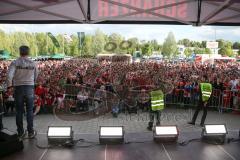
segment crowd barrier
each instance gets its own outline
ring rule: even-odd
[[[143,89],[147,92],[153,88],[153,86],[139,86],[130,88],[122,85],[116,85],[111,87],[113,88],[111,89],[107,88],[107,94],[111,93],[115,98],[114,102],[115,101],[117,100],[117,104],[121,106],[122,102],[124,106],[133,107],[139,107],[139,102],[144,101],[145,97],[141,97],[146,95],[147,94],[142,94],[141,91]],[[232,90],[224,90],[222,91],[217,89],[213,89],[212,96],[209,103],[209,107],[216,108],[219,112],[228,111],[240,111],[240,90],[230,91]],[[179,89],[176,91],[175,89],[172,93],[165,94],[165,102],[166,106],[171,105],[173,105],[177,107],[184,107],[186,108],[191,107],[195,108],[198,104],[199,97],[199,93],[195,91],[197,90],[192,89],[192,90]],[[81,88],[83,89],[83,87],[79,87],[74,86],[70,85],[66,85],[65,88],[66,91],[65,94],[71,96],[72,95],[76,97]],[[97,90],[93,88],[89,88],[85,87],[84,88],[90,92],[90,96],[92,100],[89,103],[92,105],[94,105],[92,101]],[[111,96],[106,96],[108,97],[106,101],[111,101]]]
[[[209,107],[214,107],[220,111],[218,112],[226,111],[224,110],[235,111],[240,111],[240,90],[230,91],[232,90],[223,90],[215,89],[212,91],[212,95],[210,100],[209,101]],[[177,92],[173,92],[169,94],[166,95],[166,104],[172,105],[185,106],[185,107],[189,106],[196,107],[198,104],[199,97],[199,93],[193,90],[188,90],[186,95],[186,90],[183,89],[179,89]]]
[[[135,109],[139,109],[146,110],[150,109],[144,105],[147,103],[147,99],[149,99],[149,91],[155,87],[153,86],[138,86],[129,88],[129,87],[122,85],[116,85],[112,86],[110,85],[106,86],[106,91],[101,95],[104,95],[103,98],[97,99],[96,95],[97,89],[92,87],[89,87],[85,85],[80,85],[78,86],[69,84],[64,86],[64,98],[60,99],[57,98],[56,103],[57,109],[62,109],[67,110],[71,109],[75,111],[77,110],[84,111],[95,110],[97,105],[102,109],[100,112],[108,112],[115,107],[124,112],[135,112],[134,108]],[[230,91],[232,90],[222,90],[214,89],[208,106],[214,108],[220,112],[229,111],[240,111],[240,90]],[[165,101],[166,107],[171,106],[186,108],[194,108],[198,105],[199,95],[200,94],[193,89],[178,89],[174,89],[173,92],[165,94]],[[144,95],[142,92],[143,88],[145,91]],[[85,94],[87,95],[82,95],[82,93]]]

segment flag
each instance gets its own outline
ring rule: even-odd
[[[59,42],[58,41],[54,35],[52,33],[48,32],[47,34],[51,39],[54,45],[59,48],[60,46]]]
[[[66,34],[63,35],[64,39],[68,42],[66,43],[71,43],[73,41],[72,37]]]
[[[85,32],[77,32],[79,41],[79,49],[82,48],[84,42],[85,36]]]

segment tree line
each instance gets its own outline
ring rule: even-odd
[[[144,41],[146,40],[140,40],[136,37],[131,38],[127,39],[120,34],[114,33],[108,35],[97,29],[94,34],[86,34],[83,43],[81,47],[79,47],[79,41],[77,35],[71,35],[71,41],[66,40],[63,34],[59,34],[55,36],[59,43],[61,47],[56,47],[46,33],[36,33],[20,32],[6,33],[0,29],[0,50],[7,50],[14,57],[18,57],[18,50],[19,46],[24,45],[30,46],[31,50],[31,56],[50,55],[56,53],[64,53],[69,56],[74,56],[93,57],[100,53],[110,53],[104,49],[105,45],[109,42],[115,43],[117,47],[114,51],[111,51],[111,53],[125,54],[125,53],[132,54],[136,51],[141,51],[143,55],[150,56],[155,50],[157,53],[161,53],[165,56],[169,57],[173,57],[179,54],[177,45],[183,45],[188,48],[186,48],[184,53],[189,56],[193,53],[199,54],[208,53],[212,52],[206,48],[206,41],[199,42],[186,39],[182,39],[177,42],[173,33],[171,31],[166,38],[163,44],[159,44],[157,40]],[[240,42],[233,43],[222,39],[218,39],[220,51],[219,49],[219,54],[231,56],[234,54],[233,53],[232,49],[240,49]],[[119,47],[122,41],[128,41],[132,45],[127,48],[123,48]]]

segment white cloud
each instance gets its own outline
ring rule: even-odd
[[[240,36],[240,32],[240,27],[238,28],[232,30],[234,31],[232,31],[234,35],[237,35],[235,36]],[[240,37],[239,37],[239,41],[240,39]]]
[[[0,24],[0,29],[4,30],[6,32],[20,32],[18,31],[25,32],[29,32],[29,27],[31,27],[31,25],[25,24],[20,24],[14,25],[16,24],[12,25],[14,24]]]
[[[6,32],[7,32],[6,25],[4,24],[0,24],[0,29]]]
[[[29,26],[25,25],[24,25],[20,24],[22,25],[14,25],[12,28],[12,32],[28,32],[28,28],[27,27]]]

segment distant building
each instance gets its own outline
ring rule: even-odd
[[[232,50],[234,55],[238,55],[239,49],[234,49]]]
[[[186,48],[184,45],[177,45],[178,49],[178,53],[180,53],[180,56],[185,56],[184,52]]]

